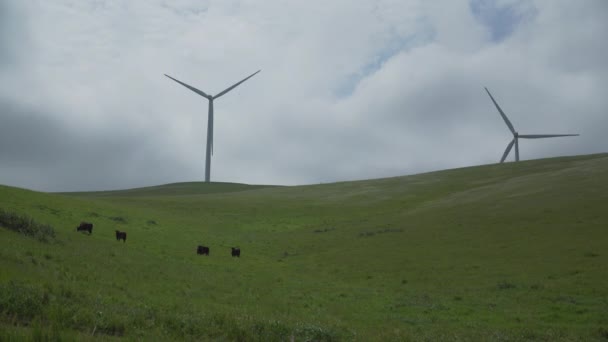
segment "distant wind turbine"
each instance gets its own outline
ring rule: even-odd
[[[518,139],[521,138],[531,139],[548,138],[556,137],[573,136],[579,136],[579,134],[531,134],[521,135],[516,131],[511,123],[505,114],[497,103],[494,99],[487,88],[485,88],[486,91],[502,117],[508,127],[512,133],[514,137],[512,141],[508,145],[500,161],[500,164],[504,162],[514,144],[515,144],[515,161],[519,161],[519,152]]]
[[[213,106],[213,101],[218,98],[224,95],[262,70],[259,70],[254,73],[217,94],[215,96],[206,94],[206,93],[200,90],[182,82],[166,74],[163,74],[169,78],[185,87],[209,100],[208,115],[207,138],[206,153],[205,176],[205,182],[210,182],[211,156],[213,153],[213,113],[214,115]]]

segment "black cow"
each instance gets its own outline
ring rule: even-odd
[[[209,247],[199,245],[197,248],[197,254],[200,255],[205,255],[209,256],[209,251],[210,253]]]
[[[232,247],[232,257],[240,257],[240,248],[236,247],[238,248]]]
[[[89,234],[92,234],[93,225],[92,223],[82,222],[81,222],[79,226],[78,226],[76,230],[79,231],[88,231]]]
[[[116,238],[118,242],[121,238],[123,241],[123,243],[126,242],[127,234],[126,232],[123,232],[116,230]]]

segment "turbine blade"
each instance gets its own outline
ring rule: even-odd
[[[485,88],[486,91],[502,117],[505,122],[512,133],[515,134],[515,130],[513,126],[509,120],[506,115],[502,110],[493,97],[487,88]]]
[[[530,134],[526,135],[519,135],[520,138],[534,139],[543,138],[559,137],[572,136],[579,136],[579,134]]]
[[[261,71],[262,70],[259,70],[244,79],[240,81],[228,88],[224,90],[218,94],[214,96],[214,98],[218,98],[223,95],[227,93],[250,78],[252,77]]]
[[[202,91],[189,85],[182,82],[166,74],[163,74],[167,77],[180,84],[194,92],[208,99],[211,97]]]
[[[500,163],[503,163],[506,158],[508,155],[515,142],[515,139],[513,139],[508,145],[506,149],[503,154],[502,159],[501,157]]]

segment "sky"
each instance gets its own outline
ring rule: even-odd
[[[177,182],[203,181],[207,124],[207,100],[163,76],[168,74],[209,94],[216,94],[257,70],[261,72],[214,102],[214,148],[211,181],[256,184],[301,185],[397,176],[498,162],[512,135],[484,90],[487,86],[520,134],[579,133],[579,137],[520,140],[520,159],[525,160],[559,156],[608,152],[608,43],[608,0],[442,0],[315,0],[299,1],[263,0],[0,0],[0,184],[42,191],[112,190]]]

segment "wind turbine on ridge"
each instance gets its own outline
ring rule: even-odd
[[[209,95],[202,91],[198,89],[180,81],[164,73],[165,76],[209,100],[208,114],[207,137],[206,151],[205,172],[205,182],[210,182],[211,156],[213,153],[213,122],[214,116],[213,105],[213,101],[218,98],[224,95],[261,71],[259,70],[242,80],[227,88],[216,95]]]
[[[527,134],[523,135],[518,133],[505,114],[495,100],[487,88],[484,88],[490,97],[509,129],[512,133],[514,138],[508,145],[499,163],[503,163],[510,151],[514,144],[515,146],[515,161],[519,161],[519,148],[518,139],[521,138],[529,139],[550,138],[554,137],[575,136],[579,136],[579,134]]]

